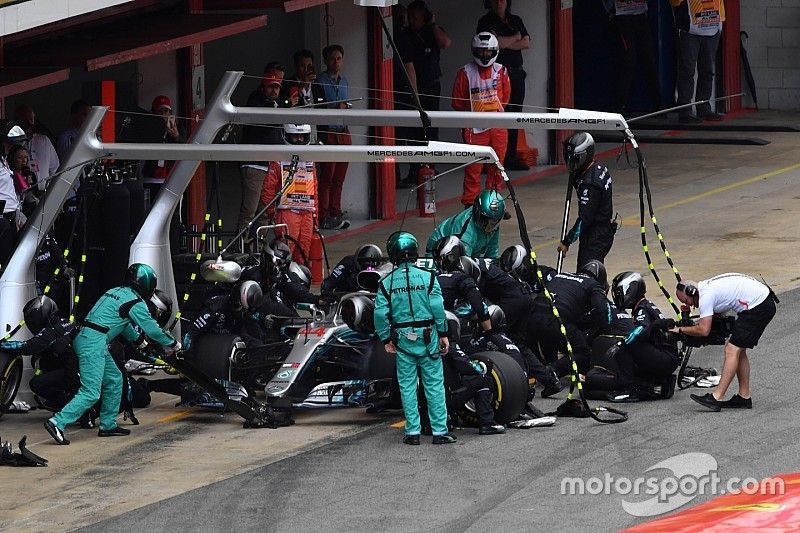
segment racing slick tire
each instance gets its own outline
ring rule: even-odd
[[[23,372],[23,358],[13,356],[6,352],[0,352],[0,417],[11,407],[19,389]]]
[[[513,358],[506,354],[498,352],[484,352],[470,355],[470,357],[486,364],[491,370],[492,406],[495,412],[495,421],[499,424],[507,424],[517,418],[524,409],[529,393],[528,378],[520,366]],[[457,412],[459,418],[466,423],[472,425],[478,425],[478,420],[475,412],[470,402]]]
[[[235,334],[212,334],[199,335],[194,341],[188,360],[199,370],[211,378],[229,380],[230,376],[231,356],[240,349],[237,343],[241,343],[241,338]]]

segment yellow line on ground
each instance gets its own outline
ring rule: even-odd
[[[162,418],[156,421],[156,423],[166,423],[174,421],[179,420],[188,416],[193,413],[193,410],[184,410],[168,416]]]
[[[661,211],[690,203],[703,198],[714,195],[770,178],[793,170],[800,169],[800,162],[783,168],[768,172],[736,182],[687,197],[677,201],[658,207],[658,210]],[[638,214],[634,217],[627,217],[626,219],[638,220]]]
[[[773,177],[795,170],[800,169],[800,162],[792,165],[768,172],[726,185],[715,188],[695,195],[689,196],[677,201],[657,207],[657,213],[668,209],[687,204],[711,196]],[[560,239],[553,239],[534,246],[534,250],[538,251],[543,248],[549,247],[560,242]],[[622,218],[622,224],[625,225],[639,222],[639,214]],[[648,220],[650,215],[647,215]]]
[[[401,420],[392,424],[391,425],[392,428],[400,429],[404,428],[405,424],[405,420]]]

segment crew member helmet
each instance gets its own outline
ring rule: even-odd
[[[58,316],[58,307],[55,301],[48,296],[43,295],[32,299],[26,303],[23,309],[23,317],[26,325],[33,335],[37,335]]]
[[[474,201],[472,209],[472,218],[476,225],[488,235],[497,230],[499,224],[505,215],[505,201],[502,196],[497,191],[491,190],[483,190]]]
[[[148,265],[141,263],[134,263],[128,267],[125,278],[124,284],[130,287],[144,299],[149,300],[155,291],[157,283],[157,279],[155,271]]]
[[[403,231],[399,231],[391,234],[387,241],[387,249],[389,260],[394,264],[398,264],[405,261],[415,261],[418,257],[418,243],[413,234]]]
[[[383,252],[376,244],[364,244],[357,249],[355,255],[356,260],[361,270],[369,268],[377,268],[383,261]]]
[[[472,50],[473,58],[476,64],[482,67],[488,67],[492,65],[496,62],[499,52],[499,42],[496,36],[489,32],[480,32],[473,37],[472,42]]]
[[[283,127],[283,139],[285,144],[294,145],[306,145],[310,144],[311,136],[311,126],[308,124],[285,124]]]
[[[263,292],[260,285],[256,281],[248,280],[241,283],[238,290],[238,297],[241,308],[248,310],[257,308],[263,303]]]
[[[311,286],[312,275],[310,270],[307,266],[294,262],[292,262],[289,267],[288,272],[292,276],[294,280],[298,281],[308,290]]]
[[[631,309],[645,296],[646,290],[646,285],[644,280],[638,272],[627,271],[618,274],[612,281],[612,297],[615,304],[619,310]]]
[[[594,160],[595,150],[595,143],[593,138],[588,132],[578,132],[569,137],[564,143],[564,158],[570,172],[577,177],[585,171]]]
[[[433,250],[433,261],[437,268],[441,272],[450,272],[454,270],[460,270],[460,258],[466,255],[465,247],[459,238],[453,234],[442,238],[437,242]]]
[[[150,300],[152,313],[154,318],[161,328],[165,328],[172,316],[173,304],[172,298],[165,292],[157,288]]]
[[[598,282],[602,286],[605,293],[608,293],[609,288],[606,269],[603,263],[598,260],[590,260],[579,269],[577,273],[587,274]]]

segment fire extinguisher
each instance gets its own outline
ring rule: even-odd
[[[435,180],[431,179],[436,174],[435,169],[430,165],[424,164],[420,166],[417,175],[417,179],[420,186],[417,190],[419,214],[420,217],[434,217],[436,212],[436,195]]]

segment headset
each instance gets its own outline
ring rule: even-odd
[[[698,297],[698,288],[695,286],[690,284],[686,284],[682,282],[679,282],[676,287],[676,290],[684,292],[688,297],[693,298]]]

